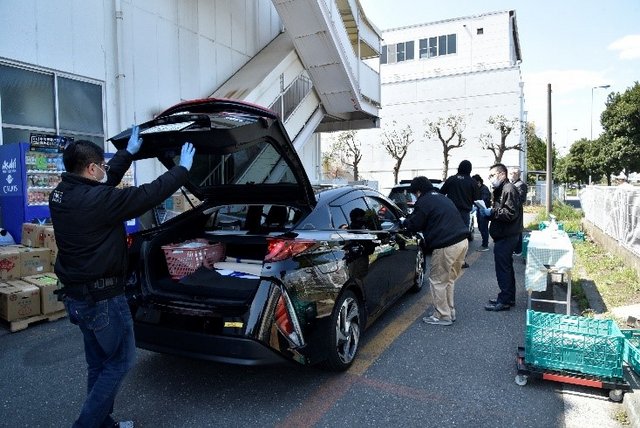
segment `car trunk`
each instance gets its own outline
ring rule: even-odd
[[[174,220],[170,226],[157,234],[143,245],[146,263],[143,285],[145,294],[166,300],[221,306],[249,305],[264,275],[263,266],[268,250],[268,239],[287,233],[303,213],[294,207],[279,205],[235,205],[211,208],[201,207]]]

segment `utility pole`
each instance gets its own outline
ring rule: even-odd
[[[552,193],[553,189],[552,178],[552,148],[553,144],[552,139],[552,121],[551,98],[551,84],[548,84],[547,104],[548,112],[547,125],[546,170],[546,212],[548,217],[552,210]]]

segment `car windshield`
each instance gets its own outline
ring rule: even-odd
[[[275,184],[285,183],[290,184],[296,184],[296,179],[289,166],[272,145],[265,141],[257,144],[247,145],[246,149],[226,154],[196,152],[192,169],[190,171],[190,182],[202,188],[232,184],[260,184],[264,183]],[[174,157],[174,163],[179,163],[180,155]]]

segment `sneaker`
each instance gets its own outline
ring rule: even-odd
[[[506,304],[498,303],[494,303],[496,304],[489,304],[484,306],[485,310],[490,311],[506,311],[510,310],[510,305]]]
[[[522,255],[522,253],[520,252],[513,252],[513,255],[519,257],[523,256]]]
[[[427,323],[428,324],[436,325],[449,326],[453,324],[454,323],[450,320],[444,320],[432,315],[432,316],[423,318],[423,322]]]
[[[119,421],[121,422],[117,422],[112,426],[115,428],[134,428],[134,422],[132,421]]]
[[[465,269],[463,268],[469,268],[469,264],[465,261],[461,267],[461,268]]]
[[[489,299],[488,303],[491,305],[494,305],[498,303],[497,299]],[[509,306],[513,307],[517,306],[516,305],[515,301],[512,301],[508,303]]]
[[[489,251],[489,247],[488,246],[484,247],[486,246],[483,246],[479,247],[476,251],[480,252],[484,252]]]

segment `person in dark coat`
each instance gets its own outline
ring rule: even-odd
[[[508,310],[515,305],[515,295],[516,291],[515,274],[513,266],[513,252],[517,243],[522,231],[522,209],[520,196],[514,185],[508,181],[507,168],[502,164],[496,164],[491,167],[489,177],[493,190],[493,203],[491,208],[480,209],[481,214],[490,220],[489,232],[494,242],[494,256],[496,277],[500,291],[496,299],[491,299],[484,308],[489,311],[499,311]]]
[[[522,207],[526,204],[528,188],[527,184],[520,178],[521,172],[519,167],[512,167],[508,169],[509,178],[510,182],[515,186],[520,196]],[[522,251],[523,239],[521,232],[518,242],[514,251],[514,254],[520,256]],[[521,225],[524,227],[524,224]],[[522,218],[524,219],[524,215]]]
[[[451,325],[456,319],[456,313],[454,305],[454,285],[461,272],[462,264],[468,248],[468,230],[457,214],[457,209],[452,201],[437,191],[426,177],[420,176],[413,179],[410,186],[409,191],[417,197],[412,214],[402,224],[410,231],[423,233],[427,251],[432,251],[429,279],[433,303],[435,310],[433,315],[423,318],[424,322],[435,325]]]
[[[490,250],[488,246],[489,234],[489,220],[480,213],[479,208],[476,212],[476,217],[479,231],[481,235],[482,241],[481,246],[476,250],[482,252]],[[480,200],[484,201],[485,207],[491,207],[491,192],[487,186],[483,184],[483,179],[477,174],[472,177],[476,182],[480,190]]]
[[[58,251],[55,267],[61,289],[57,292],[62,298],[71,323],[78,325],[83,335],[85,355],[88,367],[87,395],[79,416],[72,427],[93,427],[134,426],[131,421],[115,422],[111,416],[115,398],[125,376],[135,363],[135,343],[132,318],[124,291],[125,277],[127,273],[128,251],[126,240],[125,221],[139,216],[162,202],[187,182],[195,151],[189,142],[183,146],[179,165],[172,168],[151,183],[122,189],[115,187],[121,180],[142,144],[138,127],[134,127],[126,149],[118,151],[107,165],[103,149],[93,142],[81,140],[70,143],[63,151],[64,172],[61,181],[50,194],[49,205]]]
[[[472,170],[472,166],[471,162],[467,160],[462,160],[459,165],[457,174],[449,177],[440,188],[440,192],[447,196],[451,200],[457,208],[462,219],[467,228],[468,234],[468,239],[472,241],[473,237],[471,231],[471,212],[475,200],[479,199],[480,195],[475,181],[471,178],[470,174]],[[463,264],[463,268],[469,267],[465,260]]]

